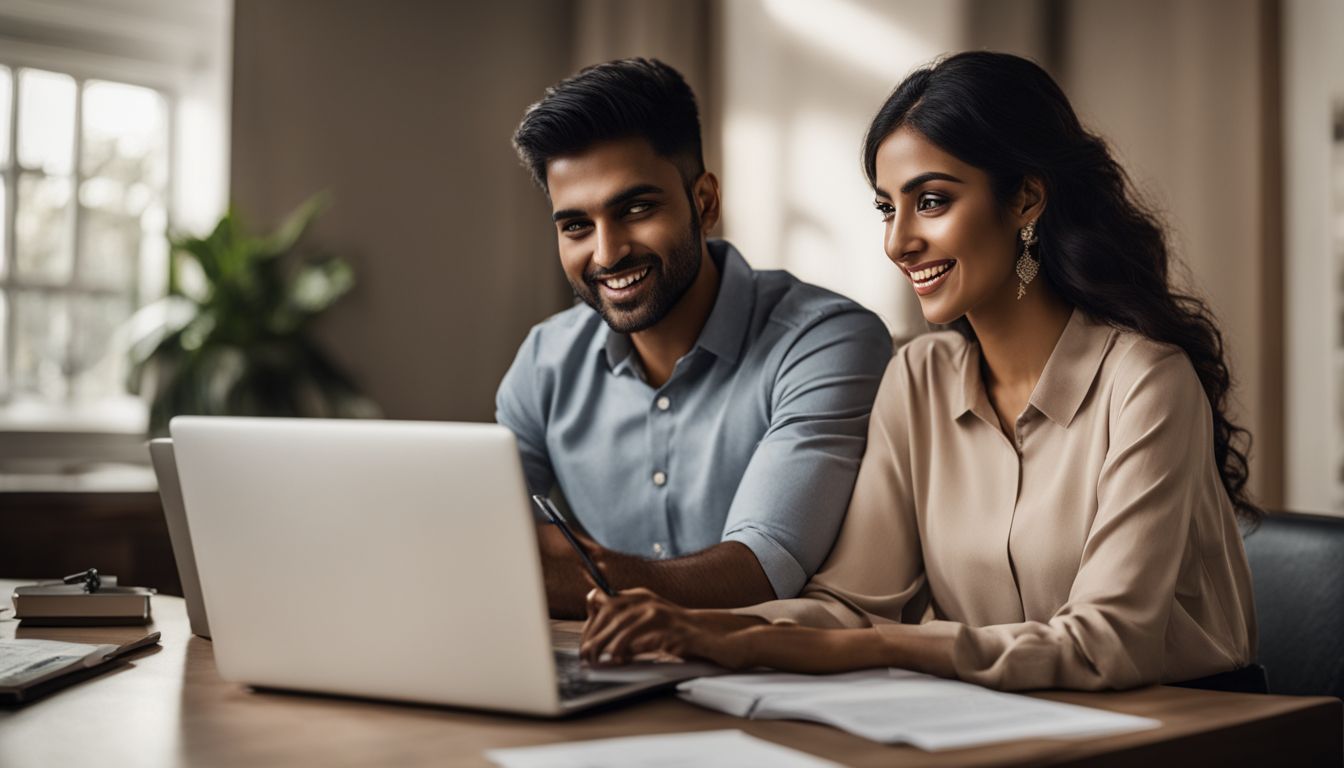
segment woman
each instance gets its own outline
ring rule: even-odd
[[[1115,689],[1198,678],[1243,667],[1252,660],[1255,630],[1251,585],[1236,518],[1260,515],[1246,495],[1246,433],[1226,417],[1229,375],[1218,330],[1202,302],[1174,292],[1168,282],[1170,256],[1160,224],[1140,204],[1103,141],[1085,131],[1058,86],[1036,65],[1008,54],[963,53],[917,71],[895,90],[873,120],[864,144],[864,166],[885,225],[884,250],[913,286],[927,321],[953,329],[923,336],[902,348],[888,367],[872,413],[867,449],[840,536],[828,559],[799,597],[728,612],[685,610],[640,589],[609,598],[591,594],[582,652],[591,661],[622,661],[647,652],[708,659],[734,669],[762,666],[814,674],[893,665],[1003,689]]]

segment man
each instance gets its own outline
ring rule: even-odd
[[[720,215],[719,181],[703,167],[697,105],[690,89],[677,71],[658,61],[631,59],[590,67],[548,89],[543,99],[526,110],[513,145],[552,205],[562,267],[580,303],[533,328],[497,392],[497,420],[515,432],[532,493],[560,492],[592,540],[586,541],[613,589],[644,586],[684,606],[738,607],[796,594],[830,550],[843,517],[864,447],[869,410],[892,349],[880,319],[843,297],[801,282],[784,272],[755,272],[729,243],[705,240]],[[553,526],[541,525],[539,537],[551,614],[581,618],[590,584],[579,559]]]

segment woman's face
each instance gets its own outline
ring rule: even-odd
[[[995,197],[988,174],[943,151],[915,131],[903,126],[880,143],[876,157],[875,204],[885,223],[884,249],[889,258],[901,269],[918,296],[924,316],[930,323],[947,324],[962,316],[1015,298],[1017,280],[1014,270],[1017,251],[1018,216],[1009,215]]]

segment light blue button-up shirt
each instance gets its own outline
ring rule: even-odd
[[[677,363],[669,379],[658,389],[646,383],[630,337],[613,332],[595,311],[581,303],[533,327],[497,391],[497,421],[516,433],[529,490],[547,495],[558,484],[576,518],[596,541],[610,549],[656,559],[690,554],[723,541],[738,541],[751,548],[780,598],[795,596],[829,552],[844,515],[864,448],[869,411],[891,352],[891,339],[878,317],[842,296],[802,282],[784,271],[754,271],[730,244],[711,240],[708,247],[722,275],[716,302],[695,346]]]

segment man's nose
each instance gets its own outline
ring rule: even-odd
[[[609,225],[598,225],[596,233],[596,247],[593,257],[593,263],[604,269],[610,269],[630,254],[631,248],[623,228],[619,226]]]

